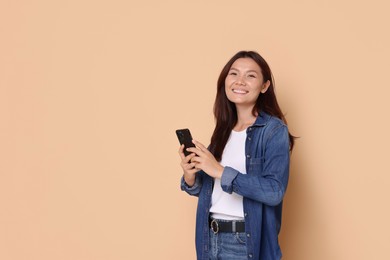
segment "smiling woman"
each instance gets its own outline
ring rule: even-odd
[[[286,121],[276,99],[272,74],[267,63],[258,53],[251,51],[241,51],[231,58],[222,71],[218,79],[216,100],[214,106],[214,113],[216,120],[216,126],[208,149],[198,141],[193,141],[196,147],[188,148],[189,156],[184,155],[184,146],[180,146],[181,166],[184,172],[181,184],[182,189],[191,195],[199,197],[196,228],[196,250],[198,259],[253,259],[270,260],[280,259],[282,255],[278,241],[278,237],[281,225],[282,202],[288,184],[290,155],[295,140],[288,130]]]
[[[237,111],[242,111],[246,109],[252,109],[260,93],[265,93],[270,85],[270,81],[268,80],[264,82],[260,67],[256,63],[255,61],[249,58],[240,58],[235,61],[232,66],[225,80],[225,91],[228,99],[236,105],[242,107]]]

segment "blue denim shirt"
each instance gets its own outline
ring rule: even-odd
[[[221,179],[222,190],[228,193],[234,192],[243,196],[243,204],[245,223],[245,231],[247,235],[247,243],[248,259],[267,260],[280,259],[282,255],[278,241],[278,236],[281,226],[283,197],[286,191],[289,174],[289,164],[290,158],[288,129],[286,125],[279,119],[262,112],[257,118],[254,124],[246,130],[247,135],[245,145],[247,174],[243,174],[230,167],[225,166]],[[211,206],[211,199],[214,179],[201,170],[196,175],[195,184],[190,188],[181,178],[181,189],[194,196],[198,196],[198,202],[196,224],[196,244],[197,260],[208,260],[209,242],[209,210]]]

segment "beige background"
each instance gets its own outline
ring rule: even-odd
[[[221,68],[234,53],[242,49],[259,51],[271,65],[275,78],[278,98],[293,134],[300,136],[293,154],[289,187],[285,200],[282,233],[280,238],[285,260],[390,259],[388,247],[390,241],[389,180],[389,71],[390,66],[389,7],[385,0],[358,1],[354,0],[306,1],[121,1],[117,0],[27,1],[0,0],[0,259],[8,260],[171,259],[195,259],[194,234],[196,199],[188,196],[179,189],[180,170],[175,129],[189,127],[196,139],[208,144],[214,123],[212,113],[216,81]]]

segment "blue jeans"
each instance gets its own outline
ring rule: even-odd
[[[210,229],[209,234],[210,238],[210,242],[209,249],[210,247],[209,256],[209,260],[248,260],[247,256],[246,237],[245,232],[239,233],[228,233],[220,232],[216,234]]]

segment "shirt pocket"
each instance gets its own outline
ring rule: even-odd
[[[262,172],[262,170],[265,159],[264,157],[261,157],[257,158],[251,158],[249,161],[249,169],[250,173],[258,173]]]

